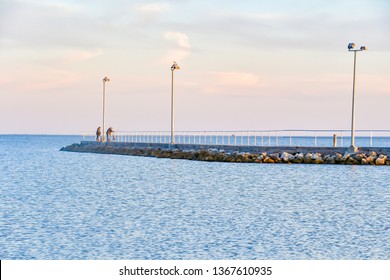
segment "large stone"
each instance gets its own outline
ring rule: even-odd
[[[334,156],[335,162],[337,163],[341,163],[341,159],[343,158],[343,155],[339,153],[335,153]]]
[[[280,157],[279,153],[271,153],[273,154],[269,154],[269,157],[274,160],[274,161],[279,159]]]
[[[291,163],[302,163],[304,160],[304,154],[302,153],[298,153],[294,155],[293,159],[291,159]]]
[[[214,148],[209,148],[207,151],[211,154],[216,154],[220,151],[218,149]]]
[[[346,164],[351,165],[359,165],[357,164],[361,163],[352,157],[348,157],[347,161],[346,159]]]
[[[346,163],[351,156],[352,155],[354,155],[347,152],[349,151],[346,151],[340,160],[340,163]]]
[[[335,164],[336,162],[336,156],[334,155],[332,156],[330,156],[326,158],[325,162],[328,164]]]
[[[365,159],[367,158],[365,154],[363,153],[359,153],[355,154],[353,158],[360,162],[363,160],[361,159]]]
[[[322,158],[322,154],[318,153],[316,153],[312,155],[312,163],[319,164],[325,163],[324,162],[324,160]]]
[[[385,165],[386,163],[387,157],[386,155],[380,154],[376,160],[375,163],[377,165]]]
[[[266,156],[263,161],[265,163],[275,163],[275,161],[271,158],[267,156]]]
[[[294,156],[286,152],[282,152],[281,156],[280,157],[283,163],[290,163],[291,161],[294,157]]]
[[[279,153],[273,153],[268,155],[274,162],[275,163],[280,163],[281,161]]]
[[[260,163],[262,163],[264,159],[264,158],[263,154],[259,154],[261,155],[258,155],[255,161],[255,162]]]
[[[370,155],[366,160],[368,164],[373,165],[374,165],[376,160],[376,156],[374,156]]]
[[[242,159],[241,162],[247,162],[245,163],[252,162],[252,158],[250,153],[245,153],[242,155],[241,156]]]
[[[312,163],[312,158],[313,154],[311,153],[307,153],[304,157],[304,163]]]
[[[229,155],[228,157],[227,155],[226,162],[235,162],[235,156],[233,155]]]
[[[370,157],[375,157],[376,158],[377,157],[377,153],[375,151],[371,151],[369,154]]]

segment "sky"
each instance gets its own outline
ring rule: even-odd
[[[106,127],[111,126],[118,131],[170,131],[171,65],[175,60],[181,69],[174,72],[175,106],[175,129],[184,131],[217,130],[321,129],[349,129],[351,120],[353,52],[348,52],[347,44],[354,41],[357,47],[367,46],[368,51],[357,52],[356,95],[356,129],[389,129],[390,93],[390,1],[384,0],[300,0],[244,0],[240,1],[220,0],[167,0],[163,1],[115,0],[0,0],[0,134],[80,134],[86,131],[95,131],[102,123],[103,77],[111,78],[106,84]]]

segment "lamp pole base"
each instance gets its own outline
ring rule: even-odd
[[[353,145],[351,145],[347,150],[347,151],[349,154],[356,153],[358,151],[358,147]]]

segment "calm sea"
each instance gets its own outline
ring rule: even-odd
[[[214,163],[113,155],[88,154],[60,152],[61,147],[80,141],[78,136],[44,136],[0,135],[0,259],[232,259],[390,259],[390,168],[386,166],[294,165],[268,164]]]

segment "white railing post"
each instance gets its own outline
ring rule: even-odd
[[[270,131],[269,130],[268,133],[268,146],[271,146]]]
[[[275,141],[277,147],[278,145],[278,131],[275,131]]]
[[[374,146],[373,145],[373,134],[371,130],[370,132],[370,147]]]
[[[262,148],[264,145],[263,132],[262,130],[261,132],[261,144]]]

